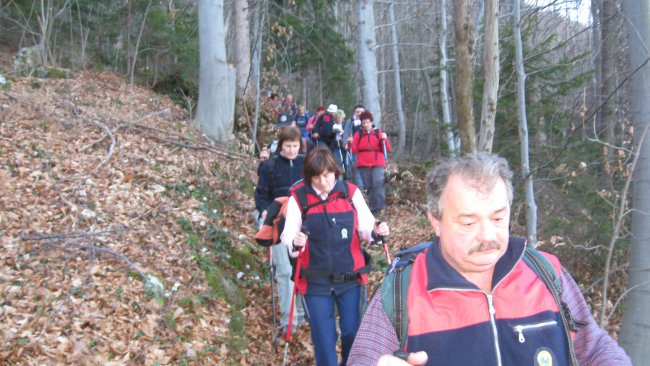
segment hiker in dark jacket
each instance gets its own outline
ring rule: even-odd
[[[254,194],[256,207],[260,215],[259,219],[262,223],[266,217],[268,207],[276,197],[289,196],[289,190],[294,183],[301,179],[304,156],[299,154],[302,149],[302,138],[300,130],[296,127],[285,127],[280,132],[278,138],[278,152],[265,161],[259,170],[258,182]],[[279,244],[272,247],[272,258],[278,285],[278,291],[279,305],[281,313],[280,324],[282,331],[287,326],[290,312],[290,304],[293,291],[293,282],[290,278],[292,272],[287,250]],[[297,321],[293,324],[300,324],[305,322],[302,307],[299,302],[296,313]]]
[[[315,148],[306,155],[303,171],[304,181],[294,185],[287,207],[285,226],[280,239],[292,253],[292,257],[298,257],[300,248],[304,248],[299,260],[301,273],[296,282],[297,292],[304,295],[317,366],[338,366],[336,347],[338,335],[336,324],[335,306],[338,311],[341,336],[342,357],[341,366],[345,364],[360,321],[360,304],[365,301],[366,274],[370,267],[361,247],[361,239],[370,242],[376,235],[389,236],[389,229],[386,223],[377,224],[361,193],[353,184],[339,179],[341,171],[330,150],[326,148]],[[298,194],[303,195],[309,208],[304,213]]]
[[[314,128],[312,135],[314,137],[318,140],[317,143],[318,146],[325,146],[329,147],[335,144],[336,132],[332,130],[334,122],[334,114],[339,108],[334,104],[330,104],[324,114],[319,117]]]
[[[311,116],[307,111],[304,105],[298,105],[297,113],[294,119],[297,127],[301,129],[302,136],[305,140],[309,138],[309,133],[307,130],[307,125],[309,120]]]
[[[413,263],[407,288],[400,292],[406,295],[406,314],[400,320],[407,323],[404,347],[398,355],[410,363],[393,356],[400,346],[396,331],[382,306],[391,296],[382,297],[383,291],[379,290],[368,306],[350,354],[349,364],[357,366],[424,365],[607,365],[627,366],[632,364],[625,352],[596,322],[575,281],[554,255],[540,252],[560,280],[561,293],[553,295],[542,279],[524,259],[525,240],[511,238],[509,227],[513,196],[512,173],[506,160],[496,155],[481,152],[440,161],[427,176],[427,218],[437,238],[429,248],[417,255]]]
[[[342,141],[345,141],[348,154],[346,170],[347,179],[352,181],[362,190],[365,188],[359,171],[356,167],[356,162],[357,154],[352,153],[352,143],[354,134],[362,129],[360,116],[365,111],[365,107],[361,104],[357,104],[355,107],[354,114],[348,119],[347,119],[343,125],[344,132]]]
[[[386,166],[386,160],[384,154],[390,152],[391,146],[386,134],[380,130],[372,128],[373,117],[371,111],[364,111],[361,115],[362,130],[357,132],[354,136],[352,146],[352,153],[357,154],[356,167],[359,171],[365,187],[368,193],[368,197],[370,204],[370,208],[374,215],[378,215],[385,207],[384,173]]]

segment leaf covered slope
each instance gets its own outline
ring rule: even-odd
[[[266,364],[281,364],[283,339],[272,345],[272,322],[266,251],[252,243],[254,230],[252,189],[256,180],[256,158],[211,145],[191,126],[190,117],[166,98],[139,87],[130,87],[126,79],[115,74],[86,72],[64,79],[13,78],[0,96],[0,329],[4,341],[0,350],[1,363],[33,365],[40,364]],[[393,237],[401,245],[415,243],[430,233],[419,219],[421,212],[395,202],[385,217],[404,216]],[[313,364],[308,327],[301,327],[291,342],[289,359],[292,364]],[[375,249],[372,253],[380,259],[382,251]]]

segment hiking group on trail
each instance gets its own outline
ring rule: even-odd
[[[271,152],[261,164],[255,198],[261,229],[255,236],[259,244],[270,246],[278,287],[282,330],[286,331],[284,365],[294,324],[309,323],[316,365],[525,365],[631,365],[631,361],[614,339],[598,326],[577,284],[555,256],[527,247],[525,240],[510,237],[509,224],[513,196],[512,173],[506,160],[496,154],[478,153],[440,160],[431,170],[426,181],[427,217],[435,235],[434,240],[397,253],[391,264],[387,246],[385,252],[389,266],[382,282],[367,305],[367,275],[371,269],[371,260],[363,245],[382,244],[390,233],[388,224],[377,219],[385,208],[384,174],[390,145],[386,132],[373,128],[373,114],[357,104],[353,116],[346,121],[344,113],[332,104],[315,116],[306,118],[305,133],[293,122],[280,127],[276,152]]]

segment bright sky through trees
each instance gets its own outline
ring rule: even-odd
[[[526,1],[530,4],[535,4],[541,7],[548,6],[547,11],[552,11],[554,10],[567,17],[573,20],[575,20],[586,25],[590,20],[590,12],[591,0],[534,0],[530,1]]]

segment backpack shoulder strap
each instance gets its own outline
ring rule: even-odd
[[[273,175],[273,173],[277,165],[277,160],[278,156],[276,154],[272,154],[269,158],[266,164],[267,164],[268,171],[270,176],[272,177]]]
[[[327,203],[325,201],[320,200],[312,204],[308,203],[306,187],[304,183],[294,189],[301,211],[302,221],[304,222],[308,210],[316,206]],[[349,198],[349,189],[348,182],[343,182],[343,188],[342,193],[339,197],[346,199],[352,206],[353,210],[357,211],[350,196]]]
[[[304,221],[306,216],[307,211],[309,208],[307,196],[305,185],[303,184],[295,189],[294,191],[298,200],[298,203],[300,207],[301,211],[302,220]]]
[[[391,266],[387,269],[387,273],[385,277],[382,281],[381,290],[382,305],[385,313],[390,320],[396,332],[400,350],[404,350],[406,343],[409,321],[406,305],[406,301],[410,279],[412,265],[418,255],[431,245],[431,242],[425,242],[401,251],[396,254]]]
[[[558,307],[562,322],[562,326],[565,332],[568,344],[570,360],[570,364],[577,366],[578,364],[571,335],[571,331],[575,331],[583,324],[575,322],[567,305],[561,300],[562,292],[562,288],[559,276],[556,271],[547,258],[534,248],[526,246],[524,253],[523,260],[537,275],[544,283],[553,296]]]

